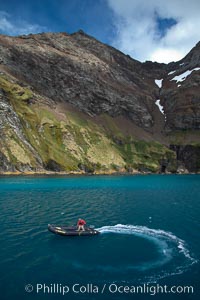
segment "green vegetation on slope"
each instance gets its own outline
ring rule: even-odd
[[[9,161],[19,169],[21,165],[29,166],[30,169],[41,168],[58,171],[73,171],[82,170],[92,172],[103,172],[132,170],[136,170],[156,172],[160,170],[160,164],[162,159],[174,160],[174,152],[157,142],[147,142],[139,140],[135,140],[133,136],[125,136],[116,124],[114,119],[108,116],[103,116],[104,124],[98,124],[90,118],[80,113],[66,110],[61,120],[56,112],[46,105],[40,104],[37,95],[27,88],[20,86],[5,76],[0,76],[0,87],[4,92],[6,97],[19,117],[22,127],[22,133],[25,138],[23,142],[8,123],[4,130],[6,137],[4,140],[4,153]],[[39,166],[33,151],[27,145],[28,143],[41,158],[42,164]]]

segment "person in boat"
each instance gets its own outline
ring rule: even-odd
[[[86,221],[82,219],[79,218],[77,224],[78,229],[76,230],[80,231],[83,230],[81,231],[85,231],[84,225],[85,226],[86,225]]]

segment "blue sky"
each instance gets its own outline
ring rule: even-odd
[[[14,35],[43,32],[46,31],[71,33],[81,29],[103,42],[111,45],[141,61],[150,60],[162,62],[167,62],[180,59],[200,40],[200,32],[199,34],[200,22],[199,14],[200,8],[200,0],[138,0],[4,0],[0,0],[0,33],[10,35]]]
[[[23,0],[8,0],[4,1],[0,0],[0,11],[7,13],[7,20],[16,25],[13,31],[6,30],[0,27],[0,32],[3,33],[13,35],[21,34],[24,26],[24,32],[28,33],[30,27],[35,32],[45,31],[62,32],[64,31],[70,33],[83,29],[87,33],[94,36],[104,42],[110,43],[114,36],[115,28],[112,24],[113,11],[107,6],[107,1],[101,0],[34,0],[27,1]]]

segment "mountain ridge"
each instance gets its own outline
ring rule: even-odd
[[[200,121],[200,100],[199,96],[200,82],[200,42],[181,61],[164,64],[149,61],[142,63],[112,47],[102,43],[81,31],[73,34],[61,33],[46,33],[16,37],[0,36],[0,122],[1,126],[0,171],[38,172],[48,170],[62,172],[103,172],[108,173],[112,171],[128,172],[158,172],[165,169],[170,172],[175,172],[179,170],[194,172],[199,170],[199,156],[198,152]],[[191,152],[194,146],[195,158],[190,166],[186,168],[184,155],[180,156],[182,160],[177,160],[177,144]],[[191,69],[190,74],[178,81],[173,78]],[[160,113],[162,105],[165,113]],[[36,136],[34,140],[31,135]]]

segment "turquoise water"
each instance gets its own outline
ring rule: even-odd
[[[193,286],[193,293],[187,294],[161,294],[156,298],[175,299],[182,297],[186,299],[198,299],[200,244],[199,234],[200,230],[200,194],[199,175],[152,175],[148,176],[99,176],[77,177],[0,177],[0,208],[1,226],[0,239],[1,243],[0,264],[1,299],[83,299],[143,299],[152,298],[151,294],[134,294],[109,291],[109,286],[113,283],[117,286],[134,286],[141,285]],[[47,230],[47,223],[73,225],[79,217],[85,218],[88,224],[94,225],[102,233],[98,236],[90,237],[75,237],[71,238],[54,235]],[[64,296],[58,291],[54,293],[44,293],[42,289],[37,291],[37,284],[45,284],[49,287],[55,283],[60,287],[68,286],[69,290]],[[79,286],[72,291],[73,284],[87,285],[94,284],[85,292],[79,292]],[[25,287],[28,283],[33,286],[33,292],[26,292]],[[95,286],[99,288],[98,292],[91,291]],[[106,283],[105,290],[101,295],[102,288]]]

